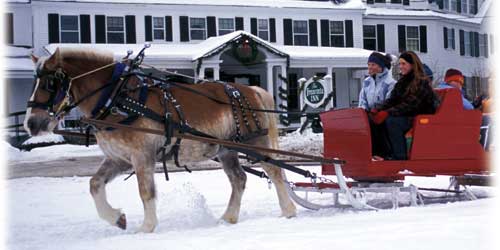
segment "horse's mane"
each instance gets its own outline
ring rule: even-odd
[[[92,50],[88,48],[59,48],[59,56],[64,60],[78,60],[87,61],[87,62],[91,61],[96,64],[107,64],[112,63],[114,59],[112,53],[107,51],[97,50]]]

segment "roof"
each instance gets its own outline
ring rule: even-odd
[[[4,55],[5,57],[5,62],[2,66],[3,70],[10,71],[28,71],[32,72],[34,69],[34,64],[30,58],[31,52],[32,54],[32,49],[29,49],[20,47],[6,46],[7,48]]]
[[[317,47],[305,46],[286,46],[274,45],[255,36],[250,33],[243,31],[237,31],[221,36],[213,37],[196,44],[151,44],[151,47],[147,49],[145,54],[147,59],[184,60],[194,61],[200,58],[208,57],[219,52],[222,47],[244,35],[253,39],[256,43],[277,54],[284,56],[289,56],[291,60],[296,59],[316,59],[321,60],[328,59],[351,58],[349,59],[362,58],[364,61],[372,51],[358,48]],[[44,47],[51,55],[58,47],[65,48],[87,48],[95,50],[108,51],[112,52],[117,59],[125,56],[128,50],[133,50],[134,54],[138,52],[145,46],[142,44],[50,44]]]
[[[110,3],[133,4],[154,4],[177,5],[210,5],[235,6],[258,7],[292,8],[303,8],[326,9],[364,9],[364,5],[361,0],[347,0],[347,2],[338,4],[331,1],[310,1],[288,0],[255,0],[251,1],[245,0],[219,0],[215,1],[211,0],[143,0],[139,1],[133,0],[34,0],[31,2],[68,2],[91,3]]]

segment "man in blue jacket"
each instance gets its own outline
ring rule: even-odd
[[[449,88],[456,88],[460,89],[461,93],[462,93],[463,107],[466,110],[470,110],[474,109],[474,108],[470,101],[465,98],[463,92],[462,88],[464,83],[464,77],[461,71],[451,68],[446,71],[445,75],[444,82],[440,82],[437,87],[438,89]]]

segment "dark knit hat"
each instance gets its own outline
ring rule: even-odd
[[[378,65],[382,68],[386,67],[384,68],[390,69],[391,67],[391,63],[392,59],[390,55],[391,54],[386,54],[385,56],[382,54],[378,52],[374,52],[372,53],[371,53],[368,59],[369,64],[370,63],[374,63]]]
[[[464,81],[464,77],[461,71],[451,68],[452,69],[448,69],[445,74],[445,78],[444,81],[448,83],[452,81],[456,81],[460,83],[463,87]]]
[[[428,65],[424,64],[423,65],[425,75],[431,79],[432,81],[433,79],[433,73],[431,69],[430,69]]]

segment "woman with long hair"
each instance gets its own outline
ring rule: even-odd
[[[413,119],[416,115],[423,114],[433,114],[436,110],[439,100],[433,90],[428,78],[425,74],[423,65],[421,61],[415,53],[411,51],[406,51],[401,54],[399,58],[399,66],[401,73],[401,77],[396,84],[389,98],[370,112],[370,119],[376,124],[385,124],[387,134],[391,147],[390,154],[382,157],[395,160],[407,160],[407,151],[404,134],[412,127]]]

